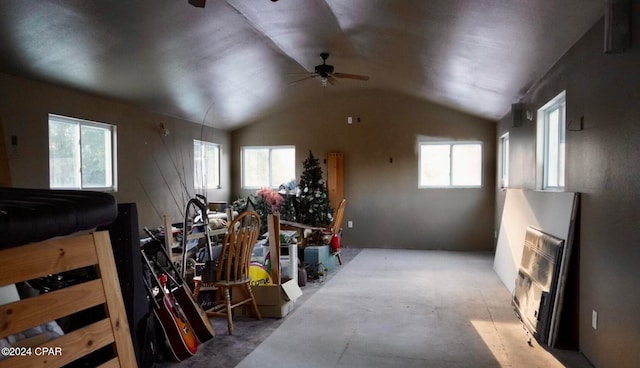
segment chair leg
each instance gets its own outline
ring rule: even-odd
[[[201,281],[199,280],[194,280],[194,288],[193,295],[196,300],[197,300],[198,295],[200,290],[201,285]]]
[[[251,307],[255,317],[259,320],[262,320],[261,315],[259,309],[258,309],[256,301],[251,289],[250,285],[246,284],[245,287],[251,299]]]
[[[229,335],[233,335],[233,324],[232,317],[231,300],[229,288],[224,288],[224,293],[226,308],[226,312],[228,328]]]

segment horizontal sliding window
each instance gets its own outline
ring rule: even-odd
[[[49,139],[49,173],[50,189],[85,189],[116,190],[116,127],[112,125],[67,117],[50,114],[48,123]]]
[[[419,188],[445,188],[468,187],[482,187],[482,144],[479,142],[421,142],[419,146]]]
[[[242,148],[241,156],[242,160],[242,188],[260,188],[265,187],[276,188],[283,184],[295,179],[295,146],[248,146]]]

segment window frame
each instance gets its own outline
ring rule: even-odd
[[[273,173],[272,152],[279,149],[293,149],[293,178],[295,181],[296,173],[295,145],[283,145],[265,146],[262,145],[258,146],[242,146],[240,154],[241,158],[241,189],[258,189],[267,187],[277,189],[282,183],[274,183]],[[245,150],[259,150],[264,149],[268,150],[268,175],[269,181],[268,185],[248,186],[245,184],[246,178],[245,170],[247,167],[245,155]]]
[[[217,143],[197,139],[193,139],[194,159],[193,175],[194,187],[195,190],[204,190],[221,189],[221,149],[221,145]],[[198,172],[203,173],[208,170],[211,163],[207,161],[204,149],[206,147],[216,149],[217,157],[215,164],[215,169],[217,172],[217,182],[211,185],[204,179],[208,176],[203,174],[199,183]],[[201,164],[200,171],[198,171],[197,164],[198,160],[196,158],[196,145],[200,145],[201,155],[200,160]]]
[[[421,141],[418,145],[418,189],[462,189],[466,188],[471,189],[483,188],[484,184],[484,172],[483,174],[484,167],[483,163],[484,155],[484,144],[480,141]],[[424,184],[421,182],[423,161],[422,152],[422,146],[435,146],[438,145],[449,145],[449,185],[435,184]],[[478,145],[480,149],[480,183],[476,185],[459,185],[451,184],[454,176],[454,165],[453,152],[455,146],[462,146],[465,145]]]
[[[566,122],[566,91],[563,91],[549,101],[538,110],[536,145],[536,165],[537,169],[536,184],[537,188],[541,190],[558,191],[564,191],[566,184],[566,139],[567,135]],[[550,116],[558,110],[557,134],[557,138],[554,146],[550,140]],[[550,183],[550,170],[552,165],[556,168],[555,177],[557,178],[554,183]],[[554,148],[556,152],[556,159],[552,160],[550,152],[550,147]]]
[[[112,124],[49,113],[47,123],[48,144],[51,145],[51,123],[54,122],[69,124],[75,124],[78,128],[78,140],[77,145],[79,158],[77,157],[79,169],[79,186],[55,186],[52,182],[52,167],[51,146],[48,150],[48,163],[49,189],[55,189],[64,190],[68,189],[73,190],[88,190],[99,191],[116,192],[118,187],[117,158],[117,126]],[[109,131],[111,140],[109,147],[110,151],[110,157],[106,158],[105,166],[105,170],[109,170],[108,174],[111,179],[111,186],[91,186],[83,184],[82,165],[82,127],[98,128]]]

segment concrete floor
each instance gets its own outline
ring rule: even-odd
[[[364,249],[297,306],[293,313],[276,324],[263,341],[239,358],[236,367],[244,368],[293,367],[474,367],[592,367],[580,353],[560,350],[547,350],[533,341],[531,346],[527,344],[527,335],[512,311],[510,294],[493,271],[493,254],[410,250]],[[204,345],[198,355],[174,366],[205,367],[231,366],[235,364],[220,365],[224,353],[215,347],[227,338],[239,339],[237,349],[242,350],[241,336],[228,337],[221,321],[214,320],[218,335]],[[258,328],[268,320],[250,322]],[[246,321],[237,321],[240,326]]]

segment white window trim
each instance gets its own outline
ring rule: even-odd
[[[63,122],[87,126],[100,127],[111,131],[111,154],[110,161],[112,185],[108,187],[84,187],[82,184],[82,173],[80,172],[81,182],[80,187],[55,187],[51,185],[50,173],[48,173],[49,179],[49,187],[52,189],[72,189],[98,191],[115,192],[117,191],[118,176],[117,173],[117,126],[111,124],[93,121],[71,117],[60,115],[48,113],[47,128],[48,131],[49,120],[57,120]],[[82,166],[82,158],[80,154],[80,171]],[[80,140],[77,145],[81,145]]]
[[[281,183],[272,183],[272,168],[271,153],[273,149],[294,149],[295,153],[295,145],[276,145],[272,146],[243,146],[240,153],[241,157],[241,189],[260,189],[264,187],[274,188],[278,188]],[[245,149],[267,149],[269,152],[269,184],[266,186],[245,186],[245,176],[244,172],[245,168],[245,157],[244,153]]]
[[[200,144],[202,150],[206,146],[214,146],[217,150],[217,157],[216,168],[218,172],[218,182],[211,185],[208,183],[201,183],[197,182],[195,167],[196,160],[194,152],[194,173],[193,177],[194,183],[194,189],[198,190],[202,190],[221,189],[221,181],[220,172],[221,156],[222,152],[220,144],[212,142],[195,139],[193,140],[194,146],[194,150],[196,144]],[[207,164],[212,164],[205,161],[205,167],[200,168],[203,173],[202,177],[203,181],[206,176],[204,173],[206,169],[210,169]],[[201,159],[205,159],[202,156]]]
[[[548,174],[546,164],[547,147],[548,143],[546,138],[547,132],[546,127],[547,123],[546,119],[548,111],[553,110],[560,104],[562,104],[562,113],[563,111],[561,127],[564,131],[565,145],[566,148],[566,91],[563,91],[556,96],[540,108],[538,109],[537,116],[536,151],[536,187],[538,190],[553,191],[564,191],[565,186],[547,186],[547,180]],[[566,176],[566,167],[564,173]]]
[[[473,189],[482,188],[484,184],[484,169],[483,165],[484,155],[484,144],[480,141],[439,141],[436,140],[432,141],[420,141],[418,145],[418,188],[421,189],[466,189],[464,188]],[[456,145],[480,145],[481,152],[483,156],[481,163],[480,172],[481,170],[480,184],[478,185],[424,185],[420,183],[421,170],[422,166],[422,156],[420,152],[422,145],[448,145],[452,147]],[[449,181],[451,184],[451,173],[454,171],[450,168],[450,174]],[[450,159],[449,163],[451,168],[453,161]]]

